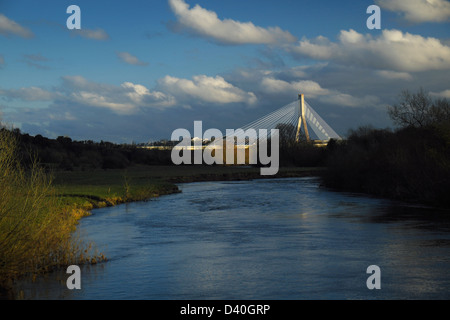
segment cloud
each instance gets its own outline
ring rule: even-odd
[[[179,101],[188,105],[194,101],[206,103],[221,104],[235,103],[242,102],[250,105],[255,103],[257,99],[253,92],[246,92],[236,87],[224,80],[224,78],[219,76],[213,77],[209,77],[205,75],[196,75],[192,80],[186,79],[182,79],[170,76],[167,76],[159,80],[158,84],[164,91],[169,93],[176,97]]]
[[[117,113],[122,113],[124,114],[133,113],[135,106],[134,104],[125,102],[119,103],[109,97],[111,96],[106,96],[99,93],[91,92],[81,91],[79,92],[75,92],[71,94],[70,98],[75,102],[85,106],[105,108],[109,109]]]
[[[83,29],[75,29],[68,31],[72,34],[78,35],[85,38],[93,40],[99,40],[99,41],[103,40],[107,40],[110,38],[108,34],[102,29],[99,29],[99,28],[95,30],[82,28]]]
[[[48,59],[40,54],[27,54],[25,55],[24,56],[24,60],[23,60],[28,66],[37,68],[38,69],[46,70],[50,68],[49,67],[41,64],[43,63],[41,62],[46,62],[49,60]]]
[[[297,46],[286,46],[286,49],[292,53],[297,56],[304,56],[319,60],[327,60],[333,58],[333,52],[339,49],[339,45],[331,42],[327,37],[319,36],[313,40],[309,40],[305,38],[300,41]]]
[[[80,76],[66,76],[62,78],[62,83],[59,87],[55,87],[51,90],[47,90],[39,87],[32,87],[16,89],[0,89],[0,93],[4,99],[10,100],[15,99],[25,101],[48,101],[56,103],[71,103],[92,108],[103,108],[108,109],[118,114],[130,114],[135,113],[142,108],[163,108],[170,107],[175,105],[175,100],[172,96],[156,91],[151,91],[142,85],[125,82],[119,86],[92,82]]]
[[[143,85],[135,84],[128,82],[124,82],[121,86],[124,90],[127,97],[137,105],[141,105],[149,107],[153,107],[164,108],[168,107],[175,106],[177,100],[172,96],[159,91],[151,91]]]
[[[404,72],[413,72],[431,70],[450,69],[450,47],[442,43],[439,39],[406,33],[398,30],[390,30],[384,29],[377,38],[369,34],[363,35],[351,29],[348,31],[342,30],[339,35],[338,42],[332,42],[324,37],[319,37],[313,40],[303,39],[295,46],[286,46],[285,49],[297,58],[310,58],[320,60],[329,60],[340,64],[385,70],[390,70]]]
[[[411,0],[407,1],[401,0],[377,0],[375,1],[381,8],[398,13],[408,21],[416,23],[429,22],[445,22],[450,20],[450,2],[445,0]]]
[[[274,93],[288,92],[303,93],[312,98],[316,98],[317,96],[321,96],[330,94],[329,90],[323,88],[316,82],[308,80],[294,81],[290,82],[270,77],[266,77],[262,79],[261,84],[262,87],[265,92]]]
[[[379,99],[373,96],[355,97],[349,94],[340,92],[341,91],[323,88],[320,84],[314,81],[308,80],[292,81],[290,82],[270,77],[266,77],[261,80],[261,87],[265,92],[274,94],[287,93],[294,93],[292,92],[302,93],[310,99],[318,99],[319,101],[336,105],[348,107],[361,107],[374,106],[378,103]]]
[[[384,78],[392,80],[400,80],[411,81],[413,78],[411,74],[404,72],[400,72],[385,70],[378,70],[374,72],[381,77]]]
[[[41,134],[51,137],[67,135],[75,139],[89,139],[119,142],[142,141],[147,141],[153,137],[157,139],[170,137],[171,131],[177,128],[190,126],[196,120],[201,119],[217,128],[229,121],[236,123],[236,111],[249,115],[243,111],[243,104],[253,102],[256,98],[253,94],[244,91],[229,83],[220,77],[197,76],[190,79],[182,79],[168,76],[161,79],[154,89],[129,81],[116,85],[91,81],[83,76],[63,76],[59,85],[49,88],[29,87],[17,89],[0,89],[0,100],[8,101],[4,107],[5,113],[4,119],[30,134]],[[218,105],[229,104],[229,108],[217,108]],[[189,104],[190,108],[185,108]]]
[[[149,63],[141,61],[136,57],[127,52],[118,52],[117,55],[122,61],[128,64],[140,66],[147,66],[148,64]]]
[[[58,97],[58,94],[38,87],[31,87],[25,88],[4,90],[0,89],[0,95],[9,100],[13,99],[17,99],[25,101],[50,101]]]
[[[450,89],[445,90],[440,92],[430,92],[430,95],[437,98],[443,98],[450,99]]]
[[[4,66],[5,62],[3,55],[0,54],[0,68],[2,68]]]
[[[0,13],[0,34],[4,35],[5,36],[14,35],[19,36],[23,38],[30,38],[34,37],[34,34],[28,29],[20,25],[14,21],[10,19],[4,15]]]
[[[176,103],[174,98],[161,92],[156,91],[152,92],[149,89],[142,85],[125,82],[118,86],[106,84],[102,84],[91,82],[80,76],[65,76],[63,79],[67,97],[82,105],[109,109],[117,113],[122,113],[126,114],[135,113],[142,108],[164,108],[172,106]]]
[[[0,89],[0,95],[6,100],[39,101],[48,101],[58,104],[70,104],[92,108],[101,108],[108,109],[117,114],[136,114],[145,109],[164,109],[175,106],[208,105],[219,105],[237,103],[254,104],[257,100],[255,95],[251,92],[246,92],[232,85],[219,76],[211,77],[199,75],[190,80],[167,76],[159,80],[156,89],[151,90],[143,85],[130,82],[124,82],[120,85],[115,85],[93,82],[81,76],[65,76],[61,78],[61,85],[54,87],[50,90],[37,87],[31,87],[16,89]]]
[[[273,44],[287,42],[293,42],[297,40],[292,34],[277,27],[271,27],[265,28],[256,26],[251,22],[241,22],[229,19],[220,20],[215,12],[207,10],[197,5],[192,8],[183,0],[169,0],[169,4],[172,10],[177,17],[179,25],[184,28],[195,34],[209,38],[221,43],[228,44]]]

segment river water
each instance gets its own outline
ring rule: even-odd
[[[156,299],[160,300],[213,299],[450,299],[450,219],[442,212],[354,194],[329,191],[321,187],[318,179],[310,177],[229,182],[206,182],[183,184],[179,186],[183,193],[165,196],[146,202],[133,203],[94,210],[92,216],[82,219],[78,229],[83,237],[94,242],[109,259],[106,263],[81,268],[81,290],[68,290],[65,281],[69,275],[64,272],[56,272],[36,281],[22,286],[24,299]],[[381,289],[368,289],[366,282],[371,275],[366,272],[371,264],[379,267]]]

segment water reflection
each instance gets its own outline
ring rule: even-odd
[[[65,287],[66,274],[50,275],[36,283],[23,285],[26,298],[75,299],[406,299],[449,299],[450,277],[448,272],[450,233],[448,219],[430,209],[412,207],[380,199],[351,194],[331,192],[320,187],[320,183],[315,177],[231,182],[207,182],[181,185],[182,193],[159,198],[151,201],[95,210],[93,215],[83,220],[79,228],[86,238],[94,241],[109,258],[109,262],[83,269],[82,291],[69,291]],[[366,288],[366,268],[374,263],[382,269],[382,290],[373,291]]]

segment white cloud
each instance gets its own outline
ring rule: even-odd
[[[171,95],[158,91],[151,91],[143,85],[135,84],[128,82],[124,82],[121,86],[125,91],[125,95],[132,101],[137,105],[142,105],[142,106],[162,108],[174,106],[176,103],[176,99]]]
[[[8,99],[18,99],[26,101],[50,101],[57,98],[58,94],[41,88],[32,86],[27,88],[14,89],[4,90],[0,89],[0,95]]]
[[[249,104],[254,104],[257,99],[253,92],[246,92],[232,85],[219,76],[213,77],[209,77],[205,75],[196,75],[192,80],[186,79],[182,79],[170,76],[167,76],[159,80],[159,86],[165,91],[176,97],[180,102],[189,104],[193,101],[218,104],[224,104],[241,102]]]
[[[117,55],[122,61],[128,64],[141,66],[145,66],[149,64],[140,60],[136,57],[127,52],[118,52]]]
[[[307,56],[311,58],[321,60],[325,60],[329,59],[333,57],[333,51],[338,50],[338,45],[331,42],[327,37],[320,36],[315,39],[311,41],[305,38],[300,41],[296,47],[290,46],[286,46],[287,50],[293,53],[298,55]]]
[[[450,47],[442,43],[439,39],[406,33],[398,30],[390,30],[384,29],[377,38],[369,34],[364,35],[352,30],[347,31],[343,30],[339,33],[338,42],[332,42],[324,37],[319,37],[313,40],[303,39],[295,46],[285,46],[286,50],[290,52],[296,57],[307,57],[320,60],[330,60],[341,64],[379,69],[380,70],[390,70],[404,72],[411,72],[431,70],[450,69]]]
[[[158,85],[159,89],[151,90],[143,85],[130,82],[124,82],[120,86],[93,82],[81,76],[62,76],[62,84],[49,90],[37,87],[31,87],[16,89],[0,89],[0,94],[5,100],[40,101],[46,101],[91,107],[108,109],[118,114],[135,114],[146,108],[163,109],[179,105],[217,104],[244,103],[251,105],[257,101],[256,96],[251,92],[246,92],[232,85],[219,76],[211,77],[199,75],[190,80],[167,76],[159,80]]]
[[[377,104],[379,99],[373,96],[365,96],[361,98],[352,96],[352,95],[340,92],[337,90],[333,90],[324,88],[317,82],[308,80],[294,81],[290,82],[269,77],[261,79],[261,87],[265,92],[275,94],[283,93],[290,94],[294,92],[303,93],[309,99],[317,99],[320,101],[336,105],[350,107],[362,107],[373,106]]]
[[[318,83],[310,80],[294,81],[290,82],[270,77],[266,77],[261,80],[261,84],[262,88],[265,92],[272,93],[303,93],[309,97],[314,98],[321,96],[330,94],[330,91],[321,87]]]
[[[437,98],[443,98],[450,99],[450,89],[446,89],[448,90],[444,90],[440,92],[430,92],[430,95]]]
[[[136,107],[135,105],[129,102],[119,103],[117,102],[109,96],[106,96],[99,93],[83,91],[78,92],[74,92],[70,95],[70,99],[80,104],[92,107],[98,107],[110,109],[117,113],[129,114],[134,112]]]
[[[14,35],[19,36],[25,38],[32,38],[34,35],[30,30],[20,25],[14,21],[10,19],[4,15],[0,13],[0,34],[1,34],[5,36]]]
[[[409,1],[401,0],[376,0],[375,2],[382,8],[391,11],[397,12],[407,20],[414,23],[429,22],[445,22],[450,20],[450,2],[445,0],[407,0]]]
[[[356,97],[349,94],[338,92],[340,91],[332,91],[331,94],[324,96],[319,98],[320,101],[336,105],[348,107],[377,107],[379,102],[379,98],[371,95],[366,95],[362,97]]]
[[[156,91],[151,91],[143,85],[126,82],[119,86],[97,83],[89,81],[83,77],[79,76],[66,76],[62,78],[62,85],[54,88],[50,91],[37,87],[32,87],[16,89],[0,90],[0,94],[6,99],[15,99],[25,101],[56,101],[77,104],[89,107],[104,108],[109,109],[118,114],[130,114],[135,113],[142,108],[164,108],[174,106],[176,102],[172,96]]]
[[[271,27],[265,28],[256,26],[251,22],[241,22],[229,19],[220,20],[215,12],[207,10],[197,5],[192,8],[183,0],[169,0],[170,7],[178,19],[179,24],[183,27],[199,35],[210,38],[222,43],[233,44],[271,44],[296,41],[296,39],[292,34],[277,27]]]
[[[70,91],[69,98],[79,103],[87,106],[100,107],[106,108],[118,113],[130,114],[135,113],[141,108],[163,108],[170,107],[175,105],[175,100],[172,96],[156,91],[151,91],[143,85],[137,84],[130,82],[125,82],[118,86],[94,83],[90,82],[79,76],[73,77],[65,77],[66,83],[70,86],[65,89]]]

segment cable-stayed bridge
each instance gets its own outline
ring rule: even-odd
[[[182,141],[172,149],[172,161],[177,165],[183,163],[192,164],[192,155],[194,164],[223,164],[228,165],[255,164],[259,162],[263,165],[271,164],[264,174],[274,174],[278,171],[280,138],[290,144],[294,142],[299,143],[302,139],[317,146],[326,146],[331,139],[341,139],[339,135],[332,129],[304,99],[304,95],[300,94],[297,101],[292,102],[238,129],[227,129],[225,137],[219,129],[208,129],[203,133],[201,121],[194,121],[194,139],[191,139],[190,132],[185,129],[176,129],[172,135],[172,140],[183,137]],[[276,168],[273,172],[272,162]],[[268,150],[270,144],[270,157]]]
[[[299,94],[297,102],[296,100],[242,127],[240,131],[235,131],[233,135],[239,140],[244,141],[252,129],[258,132],[261,130],[267,130],[267,137],[270,138],[271,133],[271,129],[278,129],[281,134],[287,134],[292,135],[294,130],[295,135],[295,139],[298,143],[302,138],[307,141],[319,146],[326,146],[331,139],[340,140],[341,138],[319,115],[304,98],[304,94]],[[209,145],[219,144],[219,141],[212,141]]]

